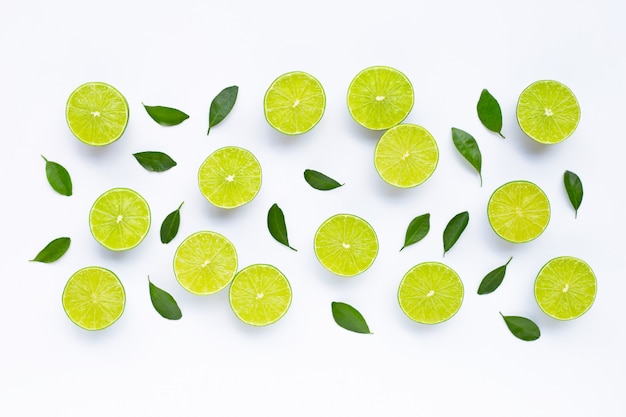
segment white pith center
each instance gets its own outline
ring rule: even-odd
[[[116,221],[119,224],[123,219],[123,214],[122,216],[121,214],[117,216]]]
[[[567,284],[566,283],[562,290],[563,294],[564,293],[568,292],[569,288],[569,285]]]
[[[205,260],[201,266],[203,268],[205,268],[209,263],[210,265],[210,260]]]
[[[257,293],[256,295],[256,299],[258,300],[263,298],[264,296],[264,294],[262,293]]]
[[[292,107],[294,108],[298,106],[300,102],[300,100],[298,99],[296,99],[293,104]]]
[[[404,155],[402,156],[402,160],[404,160],[410,156],[410,152],[409,151],[405,151]]]
[[[376,101],[380,101],[379,102],[384,100],[385,98],[385,96],[379,95],[380,96],[376,96]]]
[[[430,290],[426,295],[428,297],[432,297],[435,293],[435,291],[434,290]]]
[[[225,181],[232,182],[233,182],[235,177],[235,176],[231,174],[232,175],[228,175],[225,179],[227,180]]]
[[[91,114],[95,117],[100,117],[100,112],[98,111],[92,111]]]
[[[343,244],[342,242],[342,247],[345,249],[350,249],[351,245],[350,247],[350,244],[344,242]]]
[[[544,111],[545,116],[549,116],[548,117],[553,115],[553,111],[551,109],[547,108],[545,108]]]

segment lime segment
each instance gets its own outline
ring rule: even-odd
[[[233,280],[229,292],[229,298],[231,307],[236,316],[245,323],[256,326],[264,326],[274,323],[284,316],[290,306],[292,298],[292,292],[289,282],[283,273],[271,265],[255,264],[247,267],[238,272]]]
[[[437,144],[433,136],[423,127],[412,124],[400,124],[386,131],[376,145],[374,161],[376,170],[383,180],[392,185],[403,188],[414,187],[424,182],[432,175],[438,163],[439,153]]]
[[[378,240],[374,230],[365,220],[350,214],[338,214],[327,219],[318,229],[314,238],[314,251],[321,264],[330,271],[338,275],[348,277],[362,273],[372,265],[378,253]]]
[[[541,309],[551,317],[561,320],[568,320],[578,318],[589,309],[595,300],[597,285],[595,274],[587,263],[577,258],[566,256],[552,259],[542,267],[535,281],[534,289],[536,301]]]
[[[284,74],[273,81],[266,93],[264,99],[264,111],[266,119],[271,126],[280,132],[289,135],[295,135],[304,133],[312,129],[322,118],[325,108],[326,101],[324,89],[318,80],[308,73],[296,71]]]
[[[215,232],[207,231],[200,231],[189,236],[179,245],[174,256],[174,271],[176,278],[181,286],[188,291],[197,295],[207,295],[215,293],[226,287],[232,280],[237,270],[237,255],[234,245],[225,237]]]
[[[355,121],[366,128],[373,130],[383,130],[394,126],[403,121],[408,115],[414,104],[414,94],[412,84],[404,74],[396,69],[384,66],[373,66],[365,69],[358,73],[349,85],[347,97],[348,110]]]
[[[464,295],[464,287],[457,273],[449,267],[441,263],[435,262],[426,262],[417,265],[410,269],[401,280],[398,292],[398,301],[403,312],[411,319],[419,323],[428,324],[436,324],[448,320],[460,309]]]
[[[92,207],[89,216],[89,223],[92,234],[97,241],[108,249],[115,251],[121,251],[133,248],[139,244],[146,236],[150,227],[151,220],[149,206],[145,199],[135,191],[127,188],[115,188],[107,191],[97,198]]]
[[[124,311],[125,303],[125,291],[118,277],[112,272],[104,268],[92,266],[84,268],[74,273],[69,279],[63,291],[62,298],[62,304],[65,312],[72,322],[87,330],[102,330],[117,321]]]
[[[217,150],[207,157],[200,167],[198,174],[198,180],[200,191],[208,201],[217,207],[228,209],[238,207],[251,201],[257,194],[261,186],[262,171],[259,162],[251,152],[245,149],[233,146],[227,146]]]
[[[116,89],[110,85],[100,82],[89,82],[78,87],[69,96],[66,106],[66,119],[69,127],[74,136],[84,143],[95,146],[102,146],[107,145],[119,139],[125,131],[129,117],[129,110],[127,102],[123,95]]]
[[[559,82],[551,80],[542,80],[529,85],[521,94],[518,100],[516,113],[519,125],[524,133],[538,142],[545,144],[554,144],[562,141],[569,137],[575,130],[580,120],[580,109],[578,101],[572,91],[566,86]]]
[[[498,235],[509,242],[520,243],[531,241],[543,233],[550,220],[550,205],[547,196],[537,185],[527,181],[512,181],[501,186],[495,190],[488,202],[488,219],[491,226]]]

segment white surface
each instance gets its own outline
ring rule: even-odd
[[[0,16],[2,152],[2,261],[0,265],[1,320],[0,367],[0,415],[293,415],[381,415],[624,416],[624,371],[623,268],[622,175],[626,29],[624,4],[616,1],[530,1],[516,4],[494,1],[328,1],[303,3],[271,0],[260,2],[121,2],[39,1],[6,3]],[[357,72],[370,65],[390,65],[403,71],[414,84],[417,101],[407,121],[427,127],[439,142],[440,164],[431,179],[413,190],[396,190],[382,182],[373,168],[372,153],[378,134],[366,131],[351,120],[345,104],[346,87]],[[229,309],[226,292],[205,298],[189,295],[176,283],[170,263],[176,247],[185,236],[204,228],[225,234],[237,247],[241,267],[258,262],[273,263],[290,278],[294,294],[292,308],[280,322],[267,328],[251,328],[239,322]],[[417,325],[404,316],[396,302],[397,285],[409,267],[426,260],[443,261],[461,274],[466,290],[464,305],[452,320],[434,327]],[[108,147],[95,150],[72,138],[64,119],[65,98],[80,83],[98,80],[115,85],[129,100],[131,119],[123,139]],[[546,78],[561,80],[573,90],[581,103],[582,120],[571,139],[552,147],[539,146],[523,135],[514,119],[517,96],[530,82]],[[118,273],[127,290],[127,311],[113,327],[95,334],[81,330],[65,317],[60,301],[62,288],[72,272],[86,265],[102,265]],[[351,279],[338,278],[321,268],[312,251],[312,237],[319,223],[336,212],[351,212],[368,220],[379,234],[380,254],[370,271]],[[199,194],[196,181],[197,167],[211,151],[232,143],[254,151],[263,166],[263,187],[254,202],[228,213],[215,209]],[[534,301],[532,285],[537,271],[548,260],[561,254],[583,257],[597,273],[599,289],[595,304],[587,314],[571,322],[556,322],[543,314]],[[551,199],[553,217],[547,230],[537,241],[517,246],[502,241],[490,230],[485,214],[487,199],[496,186],[513,179],[528,179],[540,185]],[[87,224],[88,209],[99,194],[115,185],[135,188],[151,203],[153,227],[142,245],[126,253],[109,253],[92,239]],[[274,77],[291,70],[305,70],[318,78],[327,92],[327,109],[315,130],[299,137],[285,137],[272,130],[262,116],[262,97]],[[482,89],[487,87],[501,103],[506,141],[482,128],[474,109]],[[450,127],[472,132],[482,149],[484,185],[452,146]],[[360,309],[375,334],[355,335],[333,324],[330,301],[345,301]],[[239,84],[240,94],[232,114],[205,136],[210,100],[225,86]],[[147,276],[177,299],[185,316],[176,323],[157,316],[149,301]],[[74,196],[67,198],[54,193],[47,184],[41,155],[63,164],[73,176]],[[532,318],[542,329],[541,339],[528,344],[510,335],[498,312]],[[294,252],[273,241],[266,228],[266,212],[274,202],[284,210]],[[141,103],[177,107],[192,116],[179,127],[164,128],[151,121]],[[455,247],[442,258],[441,234],[448,219],[468,209],[471,223]],[[179,164],[162,175],[144,171],[130,154],[147,150],[165,151]],[[73,238],[72,248],[59,262],[48,265],[27,262],[49,241],[64,234]],[[581,175],[586,195],[576,220],[562,185],[562,174],[567,168]],[[409,220],[430,211],[431,231],[423,241],[399,252]],[[475,291],[483,275],[512,257],[505,283],[493,294],[479,297]],[[184,200],[180,233],[170,245],[162,245],[157,237],[161,220]],[[302,178],[304,168],[315,168],[347,184],[327,194],[311,189]]]

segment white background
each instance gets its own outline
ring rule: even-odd
[[[125,1],[62,1],[9,2],[0,12],[0,119],[2,123],[0,309],[0,415],[43,415],[356,415],[615,416],[626,415],[623,246],[623,133],[626,62],[626,7],[619,1],[396,1]],[[347,85],[358,71],[372,65],[388,65],[403,71],[415,85],[415,106],[406,121],[426,127],[438,141],[441,159],[433,176],[425,184],[410,190],[394,189],[379,178],[373,166],[373,150],[380,133],[366,131],[351,119],[345,104]],[[293,289],[293,304],[282,321],[265,328],[252,328],[238,321],[229,308],[226,291],[207,297],[191,296],[176,283],[171,266],[174,250],[183,238],[198,230],[214,230],[227,236],[237,247],[240,267],[259,262],[274,264],[288,276]],[[572,89],[581,103],[582,119],[574,135],[561,144],[542,147],[523,135],[514,119],[517,96],[529,83],[545,78],[560,80]],[[459,273],[465,285],[464,305],[450,321],[434,326],[419,325],[406,318],[396,303],[397,286],[406,270],[422,261],[443,261]],[[104,81],[117,87],[129,101],[131,116],[124,138],[106,148],[92,148],[73,138],[64,120],[65,101],[74,88],[87,81]],[[368,219],[380,238],[380,256],[367,272],[350,280],[334,276],[321,267],[312,250],[313,233],[324,219],[342,211]],[[87,265],[102,265],[117,273],[125,286],[128,302],[122,319],[102,332],[85,332],[66,319],[60,296],[69,275]],[[529,244],[515,245],[500,240],[489,227],[485,214],[488,197],[497,186],[514,178],[535,181],[550,197],[553,217],[544,235]],[[228,212],[214,208],[200,195],[196,180],[198,166],[211,151],[230,144],[250,149],[263,166],[263,188],[252,203]],[[559,255],[577,256],[588,262],[598,277],[598,295],[592,308],[578,320],[559,322],[543,314],[533,299],[533,281],[542,264]],[[304,70],[319,78],[327,94],[327,109],[320,124],[304,136],[286,137],[272,130],[264,119],[261,99],[275,77],[292,70]],[[152,227],[144,243],[127,253],[110,253],[91,238],[86,218],[96,196],[117,185],[136,189],[151,203]],[[461,128],[475,135],[483,154],[484,185],[452,145],[450,127]],[[474,109],[483,88],[488,88],[503,107],[505,140],[483,128]],[[346,301],[362,312],[374,334],[361,336],[341,329],[332,320],[330,302]],[[237,84],[241,88],[233,112],[206,137],[209,101],[224,87]],[[184,317],[173,323],[162,318],[151,308],[147,276],[177,299]],[[61,197],[48,186],[41,154],[64,165],[73,177],[74,196]],[[541,339],[523,343],[510,334],[499,314],[528,316],[541,327]],[[179,165],[160,175],[142,170],[131,154],[148,150],[166,151]],[[266,229],[266,212],[274,202],[284,210],[293,252],[274,241]],[[443,257],[441,234],[449,218],[468,209],[471,223],[454,248]],[[191,116],[177,127],[162,128],[148,117],[141,103],[177,107]],[[47,243],[58,236],[71,236],[73,245],[62,259],[50,265],[27,262]],[[431,212],[431,231],[423,241],[400,252],[406,227],[414,216]],[[580,174],[586,194],[576,220],[561,179],[566,168]],[[492,295],[476,295],[481,277],[513,256],[504,284]],[[301,177],[305,168],[317,169],[346,184],[330,193],[312,190]],[[159,223],[184,200],[178,238],[168,245],[159,243]]]

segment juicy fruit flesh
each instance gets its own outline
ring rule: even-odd
[[[492,228],[499,236],[508,241],[516,243],[523,243],[534,239],[540,235],[546,228],[550,219],[550,206],[546,195],[539,187],[532,183],[525,181],[513,181],[502,186],[493,193],[488,204],[488,218]]]
[[[234,208],[250,202],[257,194],[261,186],[261,179],[262,173],[260,164],[251,152],[245,149],[232,146],[228,146],[214,151],[202,164],[198,173],[199,188],[206,199],[214,205],[221,208]]]
[[[415,266],[405,274],[399,286],[398,295],[399,304],[404,313],[414,321],[425,324],[435,324],[448,320],[460,309],[464,294],[463,284],[456,272],[444,264],[433,262],[427,262]]]
[[[331,217],[320,226],[314,238],[314,247],[317,258],[326,269],[340,276],[353,276],[363,272],[373,264],[378,252],[378,239],[373,229],[365,220],[352,215],[342,214]]]
[[[101,330],[111,325],[122,315],[125,304],[125,294],[123,286],[115,274],[108,270],[98,267],[86,267],[73,274],[68,281],[63,291],[62,300],[63,307],[70,320],[82,328],[89,330]]]
[[[579,259],[571,257],[561,257],[550,260],[540,271],[535,282],[535,297],[541,309],[547,314],[559,320],[569,320],[579,317],[589,309],[594,301],[597,289],[596,277],[588,264]]]
[[[325,108],[325,93],[322,86],[317,79],[304,72],[292,72],[283,75],[276,79],[267,90],[264,100],[265,117],[271,126],[280,132],[291,135],[302,134],[312,129],[322,118]]]
[[[378,142],[375,151],[375,168],[383,180],[392,185],[403,188],[416,186],[427,180],[432,174],[437,166],[439,154],[435,139],[427,130],[420,126],[409,124],[401,124],[386,131]]]
[[[123,188],[109,190],[100,196],[94,203],[90,211],[89,220],[91,231],[95,239],[105,247],[114,251],[128,250],[138,245],[147,235],[150,225],[150,212],[148,204],[139,194],[132,190]]]
[[[571,135],[577,127],[580,117],[580,108],[576,98],[570,89],[557,81],[544,80],[533,83],[524,90],[518,99],[517,112],[518,122],[523,131],[529,136],[540,143],[549,144],[561,142]]]
[[[129,116],[129,109],[125,99],[117,89],[105,83],[94,82],[81,85],[72,93],[68,99],[66,110],[66,118],[71,131],[79,140],[90,145],[103,146],[111,143],[120,138],[125,131]]]
[[[387,129],[396,125],[406,118],[413,106],[414,100],[414,94],[412,85],[406,76],[398,70],[388,67],[381,66],[367,68],[359,73],[352,81],[348,89],[348,95],[347,99],[349,112],[355,121],[368,129],[377,130]]]
[[[232,280],[237,269],[237,254],[234,246],[226,237],[214,232],[205,231],[195,233],[185,239],[177,248],[174,258],[174,270],[176,278],[182,287],[193,294],[202,295],[207,295],[215,293],[226,287]]]
[[[290,285],[286,277],[275,267],[268,265],[251,265],[238,272],[233,281],[229,293],[229,299],[231,307],[238,318],[249,325],[264,326],[274,323],[284,316],[291,304],[292,294]]]

